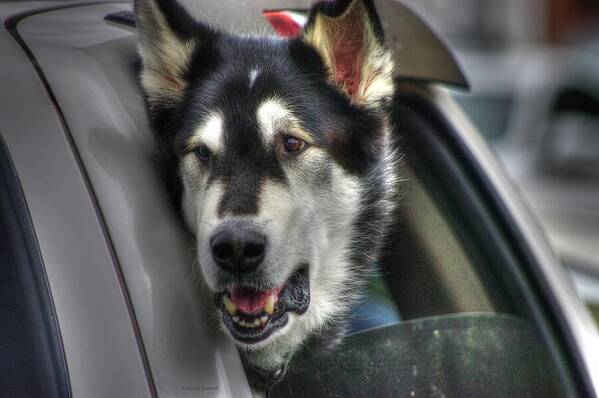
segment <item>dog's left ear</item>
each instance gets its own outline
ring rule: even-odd
[[[354,103],[368,105],[376,105],[382,100],[388,99],[393,94],[393,66],[392,55],[383,45],[383,31],[372,0],[338,0],[336,1],[323,1],[313,6],[308,22],[299,38],[316,49],[320,54],[329,70],[332,82],[344,91]]]
[[[142,62],[141,83],[145,91],[150,106],[165,106],[176,105],[180,100],[188,83],[186,78],[189,70],[193,53],[201,47],[209,47],[217,34],[208,27],[194,20],[190,14],[175,0],[135,0],[134,5],[138,38],[138,49]]]

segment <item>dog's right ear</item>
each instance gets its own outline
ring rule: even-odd
[[[138,38],[138,49],[142,62],[141,84],[145,92],[148,103],[151,107],[175,105],[179,102],[188,83],[188,73],[193,53],[199,46],[203,46],[212,42],[216,33],[206,26],[194,20],[190,14],[175,0],[135,0],[134,7]]]

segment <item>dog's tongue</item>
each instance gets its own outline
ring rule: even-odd
[[[255,314],[261,313],[269,297],[273,296],[275,302],[277,302],[281,287],[263,291],[257,291],[244,287],[235,286],[231,290],[231,300],[238,309],[246,313]]]

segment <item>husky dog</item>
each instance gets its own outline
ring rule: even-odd
[[[377,258],[393,208],[396,166],[388,110],[394,92],[392,55],[384,48],[382,29],[372,2],[359,0],[316,3],[312,8],[307,25],[296,38],[280,38],[230,34],[196,21],[174,0],[135,0],[135,8],[142,64],[141,79],[148,113],[159,151],[159,168],[197,245],[197,258],[203,280],[214,297],[222,329],[236,342],[253,386],[263,388],[280,379],[292,356],[300,347],[317,342],[334,342],[342,334],[344,321],[364,281],[367,267]]]

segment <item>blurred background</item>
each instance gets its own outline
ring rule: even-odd
[[[567,270],[580,296],[587,303],[599,323],[599,0],[405,0],[447,43],[459,61],[471,85],[471,93],[451,92],[498,154],[508,172],[538,218]]]

